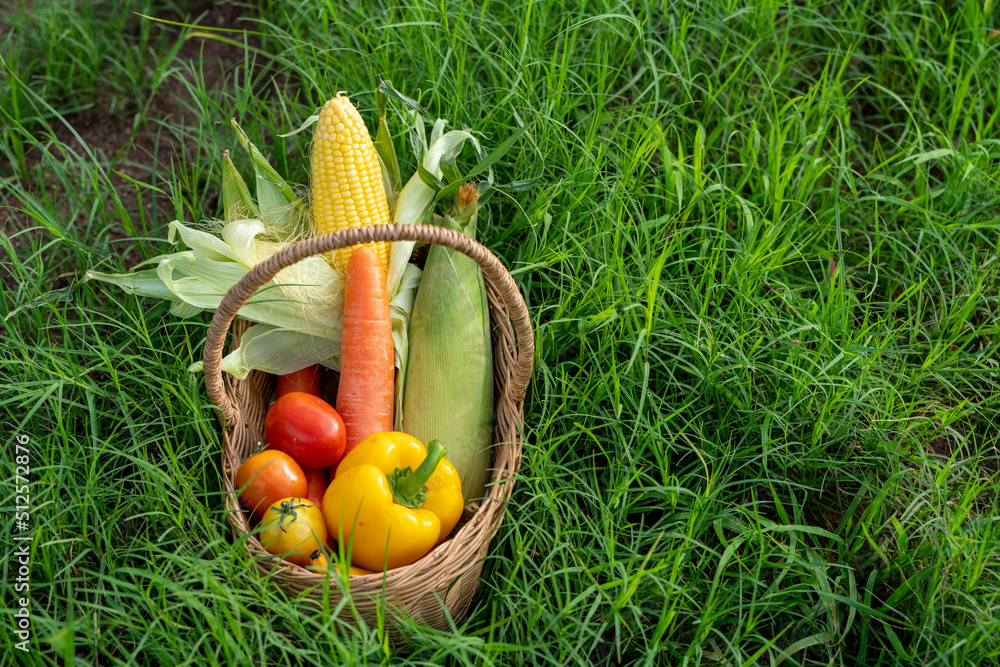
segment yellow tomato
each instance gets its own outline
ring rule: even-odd
[[[313,503],[305,498],[289,497],[279,500],[270,506],[262,519],[258,536],[261,543],[267,551],[293,563],[304,566],[308,565],[310,554],[320,549],[327,539],[327,528],[320,509]]]

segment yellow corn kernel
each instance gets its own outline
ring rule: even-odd
[[[374,145],[361,116],[347,97],[339,95],[327,102],[321,110],[314,134],[311,153],[311,182],[312,216],[315,235],[364,225],[390,223],[387,199],[382,180],[381,169]],[[327,259],[336,270],[344,271],[353,249],[344,248],[328,254]],[[381,260],[384,269],[388,269],[388,243],[367,244]]]

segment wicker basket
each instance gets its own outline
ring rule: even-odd
[[[273,376],[255,371],[244,381],[223,378],[220,366],[226,335],[239,310],[257,290],[273,278],[279,270],[315,254],[370,241],[416,241],[446,246],[473,258],[483,269],[488,296],[493,338],[496,417],[493,433],[494,448],[491,481],[482,506],[469,505],[455,534],[416,563],[378,575],[349,578],[351,605],[345,605],[342,615],[347,622],[356,622],[351,606],[372,627],[376,622],[378,607],[388,622],[391,639],[402,639],[393,621],[403,615],[422,625],[445,630],[449,616],[457,621],[465,614],[478,586],[483,562],[491,540],[502,521],[521,458],[524,397],[533,362],[533,335],[527,308],[510,274],[492,252],[463,234],[434,226],[383,225],[362,227],[315,237],[288,247],[254,268],[224,296],[209,329],[204,350],[204,375],[209,398],[216,405],[223,428],[222,465],[229,521],[238,539],[249,531],[248,515],[240,506],[234,492],[236,469],[262,442],[264,417],[273,392]],[[252,535],[244,543],[261,574],[293,596],[303,593],[334,608],[344,594],[338,578],[319,575],[268,554]],[[236,337],[250,325],[240,319],[233,327]]]

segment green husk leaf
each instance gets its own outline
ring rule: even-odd
[[[222,238],[188,227],[177,221],[170,223],[168,240],[182,239],[189,249],[153,258],[157,268],[124,274],[88,273],[88,277],[117,285],[129,292],[168,300],[175,303],[175,313],[187,315],[193,314],[195,309],[216,309],[227,291],[258,263],[289,244],[262,242],[259,237],[265,229],[261,221],[248,219],[234,221],[222,229]],[[343,278],[321,257],[311,257],[279,272],[275,279],[263,287],[240,311],[240,317],[315,336],[339,337],[343,298]]]
[[[458,156],[463,149],[466,141],[471,143],[478,159],[482,161],[487,157],[477,139],[469,132],[462,130],[454,130],[441,135],[439,139],[432,144],[425,157],[425,164],[429,164],[428,170],[438,175],[443,175],[443,167],[447,167],[452,175],[447,185],[437,189],[434,199],[435,203],[446,201],[455,196],[462,183],[469,179],[457,175],[458,171],[455,165]],[[493,177],[492,170],[487,167],[488,173],[487,183],[492,183]]]
[[[421,224],[430,210],[434,200],[434,191],[425,184],[418,174],[414,174],[399,194],[394,212],[393,222],[397,224]],[[415,243],[411,241],[396,241],[391,245],[387,280],[389,298],[393,299],[400,291],[403,278],[410,265],[409,261]]]
[[[168,234],[167,239],[168,243],[176,243],[178,235],[190,251],[216,261],[230,261],[239,262],[239,257],[227,243],[215,235],[186,226],[177,219],[168,224]],[[169,256],[163,255],[161,259]]]
[[[282,241],[292,241],[305,237],[305,223],[306,218],[301,199],[296,195],[292,187],[283,179],[246,135],[235,119],[231,119],[231,125],[241,146],[248,151],[256,175],[256,199],[261,219],[272,236]]]
[[[435,196],[435,203],[440,202],[445,202],[455,197],[455,196],[462,185],[462,180],[456,180],[437,192]]]
[[[443,153],[439,162],[440,168],[445,182],[451,184],[462,180],[462,176],[457,166],[457,160],[465,143],[456,145]]]
[[[416,100],[398,91],[392,86],[391,81],[382,80],[377,88],[377,91],[384,94],[389,98],[401,103],[415,113],[418,113],[429,118],[430,115]]]
[[[240,340],[240,345],[222,359],[222,370],[239,379],[245,379],[253,369],[281,376],[316,364],[320,364],[339,369],[340,337],[330,338],[314,336],[265,324],[259,324],[247,329]],[[189,372],[201,372],[204,364],[199,361],[189,367]]]
[[[223,154],[222,189],[225,222],[230,223],[239,219],[250,218],[259,218],[259,211],[244,180],[231,160],[229,151],[225,150]]]
[[[423,120],[424,117],[430,117],[429,113],[414,99],[407,96],[394,89],[390,81],[382,80],[377,88],[378,92],[384,94],[387,102],[390,100],[402,104],[405,110],[401,112],[397,111],[397,115],[402,119],[407,129],[413,154],[418,163],[422,160],[427,144]]]
[[[259,262],[257,248],[254,240],[265,233],[265,228],[262,221],[255,219],[240,219],[224,226],[221,232],[222,239],[229,247],[233,253],[246,267],[251,268]]]
[[[407,263],[399,286],[398,293],[390,300],[390,313],[396,365],[399,370],[395,387],[395,401],[394,414],[399,415],[402,411],[403,392],[404,386],[403,380],[406,376],[409,354],[409,329],[410,319],[416,295],[422,276],[422,270],[415,265]]]
[[[127,293],[156,298],[162,300],[167,300],[176,303],[183,303],[163,282],[158,275],[155,268],[123,274],[112,274],[95,271],[87,271],[84,281],[95,280],[118,286]],[[192,315],[201,312],[202,308],[197,308]]]
[[[447,124],[447,120],[439,118],[437,119],[432,127],[432,130],[429,143],[426,145],[432,146],[438,142],[444,135]]]
[[[182,319],[186,319],[195,316],[204,310],[184,302],[177,301],[171,304],[169,312],[174,316]]]
[[[286,204],[296,202],[298,198],[292,189],[271,165],[255,145],[249,139],[236,120],[232,118],[231,125],[241,146],[249,153],[257,178],[273,186],[273,192]],[[259,204],[261,199],[261,194],[258,190],[257,197]]]
[[[420,178],[425,185],[435,191],[439,191],[445,187],[446,185],[439,177],[427,169],[422,165],[418,165],[417,172]]]
[[[473,135],[465,131],[443,132],[447,122],[440,118],[435,123],[431,134],[432,142],[430,146],[424,145],[418,153],[423,156],[423,161],[403,188],[396,202],[393,221],[397,224],[422,224],[432,212],[437,191],[446,185],[439,179],[442,175],[441,162],[443,156],[460,153],[466,141],[472,142],[477,155],[484,155],[481,147]],[[390,298],[394,297],[399,288],[400,281],[415,244],[408,241],[397,241],[392,244],[388,274],[388,285]],[[411,135],[417,134],[423,138],[423,121],[417,115],[413,122],[421,128],[419,133],[411,127]]]
[[[223,154],[223,197],[225,225],[209,232],[175,221],[169,224],[168,243],[183,242],[183,248],[147,260],[154,267],[121,275],[91,271],[85,277],[118,286],[125,291],[171,302],[171,313],[181,318],[217,308],[228,290],[254,266],[305,236],[308,208],[248,138],[235,119],[231,125],[241,145],[248,151],[256,175],[256,201],[226,150]],[[242,337],[240,346],[223,359],[222,370],[242,379],[254,369],[283,375],[316,363],[338,368],[343,300],[343,278],[321,257],[311,257],[283,270],[240,309],[240,317],[258,323]],[[390,306],[396,362],[401,370],[396,391],[396,406],[402,405],[402,381],[406,369],[409,318],[422,271],[408,262],[414,243],[402,242],[391,244],[391,279]],[[430,215],[433,194],[415,174],[401,206],[394,207],[394,221],[417,225]],[[385,120],[386,95],[380,95],[379,155],[388,196],[398,192],[401,181],[398,163]],[[421,120],[421,127],[412,135],[420,140],[420,156],[427,152]],[[297,131],[303,130],[317,120],[312,116]],[[202,370],[200,362],[191,367],[192,372]]]
[[[454,130],[438,135],[437,130],[438,126],[436,123],[432,136],[433,140],[424,157],[423,164],[426,169],[438,177],[442,176],[441,165],[442,158],[447,155],[460,153],[466,141],[471,143],[478,158],[483,159],[485,155],[479,142],[470,132],[463,130]]]
[[[387,194],[390,198],[390,203],[403,184],[399,165],[395,149],[388,126],[386,117],[387,97],[383,91],[376,91],[376,104],[379,116],[379,122],[374,144],[383,168],[383,173],[387,178]]]

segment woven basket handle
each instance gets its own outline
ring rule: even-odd
[[[210,399],[218,408],[228,424],[234,423],[238,415],[226,393],[221,371],[221,364],[226,333],[239,311],[253,295],[281,270],[311,256],[358,244],[382,241],[413,241],[445,246],[462,253],[476,261],[497,289],[505,305],[517,335],[518,351],[512,380],[507,390],[517,404],[523,400],[533,365],[534,343],[530,318],[523,298],[509,273],[497,257],[481,244],[458,232],[433,225],[386,224],[363,226],[313,237],[283,249],[255,267],[226,293],[216,311],[208,331],[204,348],[204,373],[207,392]]]

